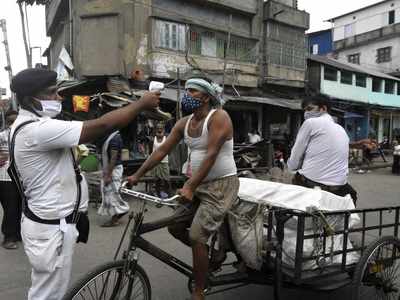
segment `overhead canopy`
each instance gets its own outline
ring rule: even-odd
[[[356,118],[363,118],[366,116],[363,116],[363,115],[351,112],[345,112],[344,117],[345,119]]]
[[[292,110],[302,110],[301,105],[302,100],[300,99],[288,99],[272,97],[254,97],[243,96],[239,97],[228,97],[229,103],[239,101],[258,103],[263,104],[281,107],[286,108]]]

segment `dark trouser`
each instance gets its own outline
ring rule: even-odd
[[[307,178],[299,173],[296,173],[294,177],[292,182],[293,184],[309,188],[313,188],[317,186],[321,188],[321,190],[323,190],[343,197],[349,194],[353,200],[355,206],[356,206],[357,200],[357,193],[354,189],[350,184],[346,184],[341,186],[328,186],[311,180]]]
[[[20,232],[21,230],[20,226],[21,216],[21,200],[16,187],[13,182],[4,181],[0,181],[0,201],[4,211],[2,223],[1,230],[4,236],[4,240],[9,241],[21,241],[21,236]]]
[[[395,174],[399,174],[400,176],[400,155],[394,155],[393,158],[392,173]]]

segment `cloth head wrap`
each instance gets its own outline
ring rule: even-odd
[[[188,80],[185,85],[185,89],[194,89],[207,94],[212,97],[211,98],[213,107],[214,106],[220,106],[224,105],[225,101],[223,99],[222,93],[223,89],[218,85],[214,83],[210,83],[207,81],[203,79],[199,78],[194,78]]]

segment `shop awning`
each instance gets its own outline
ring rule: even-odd
[[[301,105],[302,100],[300,99],[288,99],[273,97],[254,97],[243,96],[239,97],[228,97],[229,102],[232,103],[237,101],[246,102],[258,103],[263,104],[275,106],[286,108],[292,110],[302,110]]]
[[[351,112],[345,112],[344,117],[345,119],[356,118],[364,118],[365,116],[363,115]]]

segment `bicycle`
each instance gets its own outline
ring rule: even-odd
[[[346,286],[352,286],[352,300],[366,300],[368,295],[374,295],[374,299],[398,299],[400,295],[400,242],[398,238],[399,232],[400,206],[390,207],[313,213],[276,207],[268,207],[265,227],[267,231],[263,268],[258,271],[247,268],[245,272],[236,271],[226,274],[208,273],[207,295],[218,293],[252,284],[272,285],[274,289],[274,300],[282,299],[282,287],[310,289],[324,292],[336,290]],[[120,193],[135,198],[139,203],[139,210],[131,213],[113,261],[104,264],[94,269],[71,287],[63,299],[68,300],[80,299],[109,300],[151,300],[151,285],[145,271],[138,263],[138,250],[141,249],[182,274],[188,277],[188,290],[192,291],[194,283],[193,268],[177,258],[144,239],[142,235],[182,221],[187,216],[172,216],[149,223],[144,223],[144,216],[146,212],[146,204],[151,203],[158,207],[165,206],[175,208],[179,206],[178,196],[162,199],[122,187]],[[297,223],[296,251],[293,268],[289,268],[282,263],[283,246],[285,223],[290,220]],[[343,229],[325,229],[313,234],[306,234],[306,224],[318,220],[324,214],[324,219],[337,216],[344,219]],[[303,270],[303,262],[314,261],[323,266],[333,255],[341,257],[341,263],[314,270]],[[336,235],[343,235],[343,248],[332,253],[326,242]],[[318,253],[305,254],[303,248],[305,241],[318,239],[320,247]],[[121,260],[116,260],[132,220],[134,220],[128,246],[123,253]],[[361,227],[351,228],[349,222],[351,214],[361,214]],[[359,262],[347,264],[347,254],[358,251],[361,255]],[[360,244],[348,247],[349,234],[359,234],[361,238]],[[379,214],[377,224],[367,225],[365,220]],[[377,233],[379,237],[369,241],[370,233]],[[390,218],[391,222],[384,220],[384,216]],[[388,235],[388,230],[393,230],[393,235]],[[214,246],[210,246],[210,254]]]

